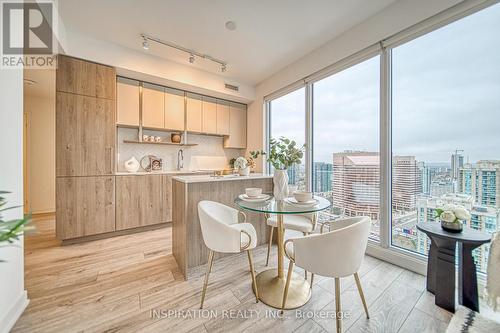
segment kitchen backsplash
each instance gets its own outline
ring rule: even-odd
[[[172,146],[164,145],[144,144],[124,143],[123,140],[137,140],[137,129],[118,128],[118,160],[117,170],[120,172],[126,171],[123,163],[134,156],[139,162],[144,155],[154,155],[163,159],[163,170],[175,170],[177,166],[177,154],[180,148],[184,153],[184,166],[183,170],[196,170],[198,168],[195,162],[192,163],[192,157],[203,158],[205,156],[215,157],[213,156],[224,157],[227,165],[230,159],[243,155],[245,151],[238,149],[223,149],[223,138],[216,136],[188,134],[188,143],[195,143],[199,145],[195,146]],[[144,134],[158,136],[162,137],[163,141],[170,142],[170,133],[151,131],[144,131]]]

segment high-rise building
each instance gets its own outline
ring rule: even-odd
[[[393,156],[393,162],[392,175],[393,179],[392,190],[392,202],[393,210],[398,211],[411,211],[415,209],[416,205],[416,196],[422,192],[422,176],[417,164],[417,162],[414,156]]]
[[[418,162],[418,167],[421,175],[422,185],[422,193],[425,194],[430,194],[431,190],[432,176],[432,172],[430,167],[424,164],[426,163],[422,162]]]
[[[490,207],[500,208],[500,161],[492,160],[480,160],[475,165],[471,164],[466,164],[459,170],[458,189],[460,193],[472,195],[478,204]]]
[[[460,205],[467,209],[471,214],[471,220],[467,225],[473,229],[485,231],[489,233],[493,233],[500,230],[500,209],[475,204],[473,195],[448,193],[439,197],[419,197],[417,204],[417,222],[420,223],[432,222],[436,221],[436,208],[441,208],[447,204],[451,204]],[[478,270],[485,272],[487,267],[487,260],[489,249],[489,245],[484,245],[475,250],[473,253],[477,266]],[[427,254],[430,245],[428,237],[423,233],[417,232],[417,251],[423,254]]]
[[[332,177],[333,165],[329,163],[321,162],[315,162],[313,169],[313,177],[314,185],[313,190],[316,192],[330,192],[332,189]]]
[[[459,176],[459,172],[460,168],[462,168],[464,164],[464,159],[462,154],[463,150],[456,150],[454,154],[451,155],[451,176],[453,181],[457,180]]]

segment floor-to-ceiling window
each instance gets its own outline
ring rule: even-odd
[[[312,188],[315,193],[328,199],[333,203],[331,209],[320,214],[321,219],[332,219],[344,216],[370,216],[372,220],[372,238],[379,240],[380,195],[379,122],[379,112],[380,98],[379,55],[313,83],[313,101],[312,106],[313,126]]]
[[[470,224],[472,228],[493,232],[499,229],[499,197],[500,156],[500,5],[495,5],[392,49],[392,245],[427,255],[429,243],[427,237],[416,230],[416,223],[435,221],[435,209],[450,204],[463,205],[471,212],[472,218]],[[475,253],[479,271],[485,271],[487,262],[487,246],[481,248]]]
[[[278,139],[284,137],[295,141],[299,147],[305,144],[305,121],[306,117],[305,108],[305,88],[300,88],[296,90],[273,100],[269,104],[269,124],[270,122],[269,134],[270,138]],[[306,189],[305,159],[302,159],[302,163],[294,166],[288,169],[289,183],[292,187],[299,189]]]
[[[500,3],[472,12],[465,8],[462,14],[451,11],[446,25],[434,30],[429,28],[442,25],[439,21],[422,24],[395,36],[336,64],[321,73],[303,79],[306,86],[276,99],[268,100],[270,137],[287,136],[310,147],[312,159],[300,166],[291,177],[291,183],[308,188],[333,201],[332,209],[322,215],[326,220],[344,216],[368,215],[374,221],[370,238],[381,241],[379,245],[388,250],[406,254],[410,251],[426,256],[429,244],[427,237],[416,230],[416,224],[436,221],[435,210],[447,204],[462,205],[471,212],[470,227],[492,233],[500,231],[500,56]],[[488,259],[488,245],[478,248],[474,255],[479,271],[485,272]],[[450,22],[460,15],[465,17]],[[431,31],[422,35],[419,31]]]

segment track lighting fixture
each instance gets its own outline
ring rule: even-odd
[[[141,38],[143,39],[142,46],[145,50],[149,49],[149,42],[153,41],[159,44],[173,48],[186,53],[190,55],[188,59],[190,63],[195,63],[196,57],[208,60],[218,64],[221,66],[221,72],[227,72],[227,66],[226,62],[206,54],[201,53],[170,42],[164,41],[155,37],[150,36],[145,34],[141,34]]]

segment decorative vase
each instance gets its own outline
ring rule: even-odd
[[[250,172],[250,167],[246,167],[244,168],[240,168],[238,171],[241,176],[249,176]]]
[[[124,163],[125,168],[128,172],[132,173],[136,173],[138,170],[140,166],[140,165],[139,161],[134,157],[132,157]]]
[[[279,201],[284,199],[289,196],[288,195],[288,183],[289,179],[288,177],[287,170],[275,170],[273,179],[274,187],[273,194],[274,192],[274,198]]]
[[[454,222],[446,222],[442,220],[441,221],[441,226],[443,230],[454,233],[458,233],[462,232],[463,228],[463,223],[462,221]]]
[[[172,133],[171,136],[171,142],[174,143],[181,143],[181,141],[182,137],[180,133]]]

